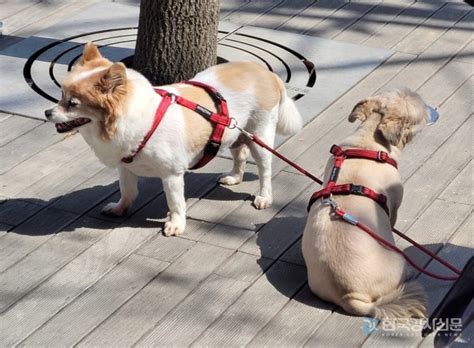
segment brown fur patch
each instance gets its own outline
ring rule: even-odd
[[[263,110],[270,111],[280,102],[281,94],[281,83],[274,73],[269,71],[264,67],[256,63],[250,62],[239,62],[235,63],[228,63],[217,66],[216,71],[217,80],[228,88],[237,92],[252,91],[255,96],[258,107]]]
[[[64,96],[58,106],[65,109],[69,108],[68,103],[71,98],[77,98],[81,103],[76,107],[91,110],[96,114],[101,115],[101,137],[105,140],[109,140],[115,135],[116,129],[116,121],[120,114],[123,113],[131,87],[128,83],[126,75],[126,67],[121,63],[117,63],[113,64],[104,59],[97,59],[77,67],[66,79],[62,85],[64,92]],[[78,78],[79,74],[98,68],[103,66],[105,69],[84,78]]]

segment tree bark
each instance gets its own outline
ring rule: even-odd
[[[192,78],[196,73],[216,64],[217,54],[217,36],[219,4],[217,0],[141,0],[138,34],[135,53],[133,61],[133,67],[142,73],[155,85],[162,85]]]

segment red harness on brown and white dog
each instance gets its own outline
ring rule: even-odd
[[[386,152],[361,149],[348,149],[344,150],[336,145],[332,145],[330,152],[335,156],[335,162],[331,172],[329,180],[325,188],[314,193],[311,198],[308,205],[308,212],[315,201],[321,198],[328,198],[332,195],[346,195],[353,194],[367,197],[378,203],[389,216],[389,210],[387,204],[387,197],[384,195],[362,185],[352,184],[335,185],[344,160],[354,158],[371,160],[383,163],[387,163],[398,169],[397,162],[389,156]]]
[[[194,102],[162,89],[155,88],[155,92],[160,95],[162,99],[155,113],[154,120],[152,126],[134,152],[130,155],[121,159],[122,162],[127,163],[133,162],[134,158],[145,146],[148,141],[156,130],[164,116],[168,108],[171,104],[176,103],[189,109],[194,111],[214,124],[214,128],[209,140],[204,150],[204,156],[190,169],[197,169],[202,167],[212,160],[217,154],[221,144],[225,128],[229,126],[231,122],[226,101],[220,93],[213,87],[203,83],[195,81],[182,81],[181,83],[187,84],[202,88],[210,95],[217,107],[218,114]]]

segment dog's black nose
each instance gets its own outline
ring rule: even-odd
[[[46,118],[50,118],[52,115],[52,109],[46,109],[44,113],[45,113]]]

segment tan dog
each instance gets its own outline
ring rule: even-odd
[[[308,272],[308,280],[311,290],[322,299],[335,303],[351,314],[369,316],[380,318],[409,317],[424,317],[426,313],[424,289],[415,281],[406,281],[406,263],[402,256],[384,247],[357,227],[346,222],[333,214],[330,206],[326,205],[319,199],[311,207],[303,237],[303,253]],[[356,148],[387,152],[394,159],[398,162],[402,149],[425,125],[433,123],[437,118],[437,114],[423,102],[419,95],[409,90],[396,90],[371,97],[360,102],[355,106],[348,120],[353,123],[358,118],[362,123],[356,132],[339,144],[342,149]],[[344,161],[336,184],[352,183],[365,186],[387,197],[388,216],[382,207],[370,198],[354,195],[337,195],[332,198],[340,208],[354,216],[384,239],[394,244],[392,229],[396,222],[397,212],[402,200],[403,190],[399,172],[394,166],[365,159],[352,158]],[[327,183],[335,160],[330,158],[325,173],[325,184]]]

